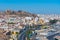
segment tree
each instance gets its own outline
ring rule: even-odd
[[[22,12],[22,10],[18,10],[18,12]]]
[[[29,30],[26,32],[27,40],[31,40],[30,39],[29,35],[32,34],[32,30]]]
[[[55,24],[58,20],[54,19],[55,20],[50,20],[49,23],[51,24]]]

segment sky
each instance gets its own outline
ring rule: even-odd
[[[60,14],[60,0],[0,0],[0,11],[3,10],[9,10],[7,9],[18,11],[16,10],[21,10],[26,11],[31,13],[42,14]]]

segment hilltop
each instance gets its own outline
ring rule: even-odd
[[[30,16],[35,17],[38,15],[27,12],[19,10],[17,11],[7,10],[3,12],[0,12],[0,15],[17,15],[23,17],[23,16],[27,16],[32,17]]]

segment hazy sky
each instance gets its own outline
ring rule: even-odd
[[[47,14],[51,14],[49,13],[54,14],[55,13],[56,14],[60,14],[60,0],[0,0],[0,10],[5,10],[9,9],[14,10],[21,10],[29,12],[34,13]]]

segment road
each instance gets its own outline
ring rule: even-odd
[[[31,30],[30,29],[27,25],[23,30],[23,32],[19,35],[18,40],[25,40],[26,35],[25,34],[27,30]],[[38,26],[38,27],[33,30],[41,29],[40,28],[40,26]]]
[[[24,28],[22,33],[19,35],[18,40],[25,40],[26,35],[25,34],[28,29],[29,31],[29,28],[25,27],[27,28]]]
[[[60,33],[58,33],[51,36],[48,36],[47,39],[50,40],[54,40],[54,38],[56,35],[60,35]]]

